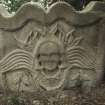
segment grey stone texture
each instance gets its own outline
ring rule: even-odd
[[[46,10],[36,4],[28,3],[22,6],[14,15],[9,14],[4,8],[0,7],[0,85],[4,88],[8,90],[15,91],[22,91],[33,92],[40,89],[49,91],[61,89],[62,90],[66,89],[70,89],[77,86],[81,86],[85,89],[91,88],[95,86],[100,83],[104,76],[103,75],[105,71],[104,67],[105,59],[105,2],[91,2],[85,9],[81,11],[77,11],[70,5],[64,2],[60,2],[53,5]]]

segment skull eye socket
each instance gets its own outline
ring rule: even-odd
[[[39,65],[42,66],[41,60],[40,62],[39,60]]]
[[[62,61],[61,63],[61,59],[59,62],[59,65],[61,65]]]
[[[40,58],[40,54],[38,54],[37,56],[38,60]]]

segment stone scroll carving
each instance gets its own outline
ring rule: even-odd
[[[24,5],[18,13],[14,16],[8,18],[0,17],[0,21],[4,21],[0,25],[1,31],[0,29],[1,35],[0,33],[2,39],[0,67],[0,79],[2,87],[8,90],[15,91],[25,91],[32,92],[40,89],[49,91],[53,90],[62,89],[60,90],[69,89],[75,87],[80,86],[84,88],[93,87],[97,84],[97,78],[101,75],[98,71],[99,67],[100,67],[102,73],[103,62],[104,52],[102,55],[103,57],[100,57],[100,62],[97,63],[98,56],[99,51],[103,52],[103,47],[101,50],[100,48],[102,40],[100,44],[100,40],[105,39],[99,37],[96,32],[97,28],[96,21],[98,25],[102,23],[99,22],[101,15],[93,14],[90,11],[95,11],[94,7],[86,14],[82,13],[76,12],[72,7],[65,3],[61,2],[56,4],[50,8],[48,13],[41,9],[35,5],[29,4]],[[60,14],[59,17],[56,13],[60,12],[64,9],[68,12],[63,12],[63,15]],[[22,18],[23,12],[27,16]],[[31,11],[29,16],[26,11]],[[84,16],[88,16],[89,20]],[[6,40],[9,36],[10,40]],[[11,22],[11,27],[8,26]],[[80,21],[83,19],[82,24]],[[58,10],[60,6],[61,10]],[[30,14],[34,12],[36,14]],[[14,23],[15,20],[18,23]],[[96,66],[99,64],[100,66]]]

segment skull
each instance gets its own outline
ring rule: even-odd
[[[52,71],[53,71],[58,68],[58,66],[60,62],[60,54],[59,47],[56,43],[52,42],[48,41],[50,42],[46,42],[44,43],[40,46],[38,55],[39,63],[43,68],[44,69],[51,72]]]

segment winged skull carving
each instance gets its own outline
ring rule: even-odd
[[[78,81],[84,81],[81,83],[85,86],[92,86],[95,81],[95,66],[94,68],[95,62],[95,57],[94,53],[87,53],[86,49],[82,48],[80,44],[83,39],[82,37],[74,37],[73,33],[75,32],[75,29],[73,29],[65,35],[62,30],[57,25],[53,30],[54,33],[48,32],[43,38],[40,34],[40,38],[39,35],[37,40],[37,34],[35,34],[34,40],[27,40],[29,41],[27,42],[32,44],[34,42],[28,42],[31,41],[35,41],[34,45],[33,52],[31,53],[22,49],[18,49],[13,51],[3,58],[0,62],[0,69],[2,73],[4,85],[12,90],[15,90],[20,89],[20,91],[34,91],[37,89],[42,89],[49,90],[69,88],[73,86],[76,86]]]

